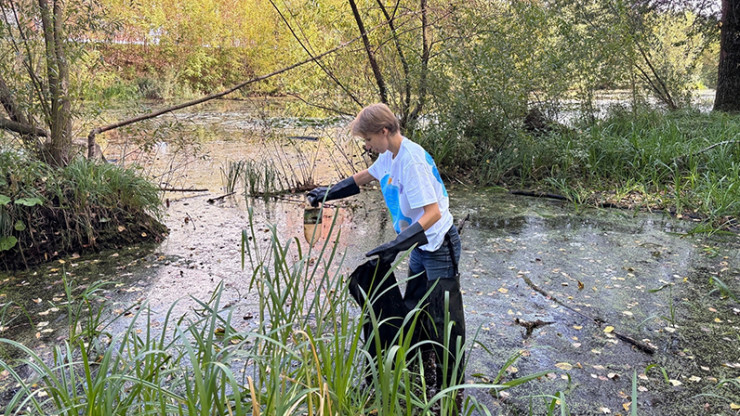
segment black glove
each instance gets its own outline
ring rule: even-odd
[[[390,242],[382,244],[369,252],[365,254],[368,257],[378,254],[382,263],[389,263],[393,262],[397,254],[402,251],[406,250],[418,243],[418,246],[424,245],[428,243],[423,227],[417,222],[415,222],[399,234],[396,239]]]
[[[351,176],[330,187],[318,187],[308,192],[307,197],[309,204],[314,207],[318,206],[319,202],[333,200],[347,197],[358,194],[361,191]]]

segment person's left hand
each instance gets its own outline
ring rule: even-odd
[[[381,262],[386,264],[394,261],[399,251],[395,246],[395,241],[391,241],[383,244],[370,251],[366,253],[366,257],[370,257],[374,255],[378,255]]]
[[[400,251],[406,250],[412,247],[416,244],[420,245],[424,245],[428,243],[423,227],[417,222],[415,222],[404,230],[392,241],[383,244],[377,247],[366,254],[367,257],[378,254],[381,262],[388,263],[393,262]]]

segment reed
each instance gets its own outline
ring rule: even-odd
[[[361,339],[361,327],[368,319],[377,334],[378,320],[369,309],[356,307],[349,296],[344,274],[329,271],[341,268],[345,258],[338,250],[337,240],[326,239],[322,245],[304,250],[297,238],[281,241],[274,226],[269,242],[256,237],[251,208],[249,225],[243,232],[243,259],[250,287],[258,293],[260,314],[255,328],[248,331],[235,330],[230,310],[221,304],[222,284],[217,287],[209,300],[196,300],[197,306],[187,316],[175,317],[172,304],[155,332],[154,313],[145,305],[134,312],[127,327],[116,335],[105,329],[117,318],[99,311],[105,306],[95,300],[102,283],[77,291],[72,280],[66,285],[69,334],[48,359],[16,341],[0,338],[0,344],[14,353],[0,361],[0,366],[19,386],[5,406],[6,414],[57,415],[99,414],[112,415],[278,415],[295,414],[318,415],[352,414],[423,415],[438,407],[443,415],[454,414],[452,397],[457,389],[499,391],[535,380],[544,372],[501,383],[502,370],[493,382],[450,386],[429,398],[425,393],[423,371],[408,334],[402,332],[392,347],[379,355],[377,363],[369,366],[365,343],[378,341]],[[469,394],[461,414],[490,414],[490,411]],[[405,318],[412,328],[420,314],[416,309]],[[472,336],[467,348],[477,341]],[[506,365],[516,362],[516,355]]]

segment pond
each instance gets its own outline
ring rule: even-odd
[[[561,392],[571,414],[629,414],[634,376],[639,415],[729,414],[740,400],[738,388],[724,382],[740,375],[740,306],[733,296],[740,294],[740,238],[736,235],[691,235],[692,223],[656,213],[584,208],[560,201],[515,196],[496,190],[450,186],[451,211],[462,228],[461,284],[463,288],[468,339],[477,341],[471,348],[465,380],[478,383],[492,380],[510,357],[520,355],[505,371],[504,381],[547,370],[548,375],[494,397],[485,390],[468,390],[495,414],[528,414],[531,405],[540,410],[551,400],[543,396]],[[223,286],[222,302],[233,313],[235,330],[248,331],[258,326],[259,298],[249,287],[251,271],[242,267],[242,231],[252,223],[267,245],[272,229],[283,242],[292,239],[305,245],[302,193],[276,199],[244,198],[244,183],[227,190],[228,162],[245,159],[278,158],[296,174],[294,183],[308,180],[327,184],[369,163],[357,145],[342,132],[340,119],[325,124],[290,120],[288,132],[273,119],[269,125],[253,122],[243,103],[224,103],[182,115],[192,127],[181,135],[207,132],[189,152],[173,154],[169,141],[132,153],[125,137],[111,138],[104,148],[109,159],[135,156],[147,161],[147,169],[173,189],[208,189],[204,192],[167,191],[164,221],[171,231],[165,242],[156,246],[138,246],[86,256],[73,256],[30,271],[0,275],[0,302],[23,307],[8,310],[2,334],[25,343],[45,355],[64,337],[64,274],[82,288],[101,280],[119,282],[103,292],[109,313],[122,315],[118,325],[125,326],[131,310],[146,301],[154,313],[151,327],[160,326],[173,302],[175,316],[192,313],[199,299],[207,299],[219,285]],[[332,266],[331,272],[347,274],[364,260],[364,253],[394,236],[378,190],[370,187],[359,195],[337,203],[324,213],[324,235],[335,216],[338,247],[345,260]],[[0,374],[4,401],[13,390],[7,374]],[[319,137],[315,140],[290,139],[286,136]],[[339,142],[343,150],[330,150]]]

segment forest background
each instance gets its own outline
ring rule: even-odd
[[[740,173],[737,119],[729,114],[701,112],[694,107],[697,90],[718,87],[727,109],[739,108],[736,76],[717,76],[723,70],[720,55],[720,33],[737,30],[737,2],[700,0],[623,0],[598,2],[579,0],[444,1],[381,1],[173,0],[144,2],[111,0],[0,1],[0,97],[6,117],[0,117],[0,137],[5,146],[25,149],[30,157],[52,166],[65,166],[88,137],[88,154],[101,133],[122,126],[101,118],[109,108],[141,109],[138,114],[216,96],[239,98],[262,96],[284,99],[286,113],[307,117],[351,116],[368,103],[387,102],[400,118],[404,133],[429,150],[443,174],[460,182],[553,192],[575,203],[659,209],[699,219],[712,230],[735,227],[740,207]],[[51,198],[35,191],[39,167],[28,162],[29,176],[1,192],[4,209],[20,212]],[[28,230],[12,213],[1,222],[3,250],[9,250]],[[595,98],[602,92],[620,92],[620,103],[605,114]],[[124,211],[152,211],[155,199],[147,197],[144,208]],[[152,146],[158,137],[144,133],[140,141]],[[23,163],[7,160],[5,170]],[[89,221],[78,234],[89,234]]]

